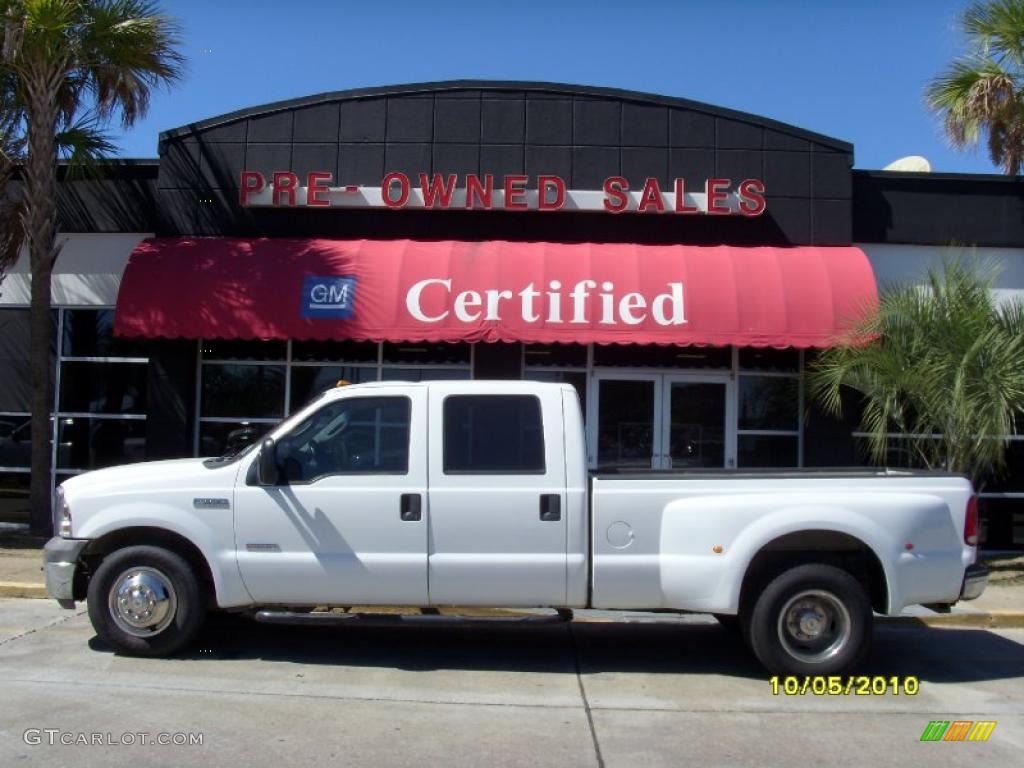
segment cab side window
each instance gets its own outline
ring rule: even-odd
[[[298,425],[278,443],[278,460],[285,479],[290,483],[307,483],[330,475],[365,474],[406,474],[408,470],[410,413],[411,403],[407,397],[366,397],[340,400],[327,404]]]
[[[444,428],[443,471],[447,474],[543,474],[545,470],[544,444],[540,400],[534,396],[506,395],[457,395],[447,397],[443,404]]]

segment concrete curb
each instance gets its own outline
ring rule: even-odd
[[[994,611],[990,612],[940,614],[921,616],[910,616],[876,617],[876,623],[882,626],[937,627],[951,627],[995,629],[1020,628],[1024,627],[1024,612],[1016,611]]]
[[[46,590],[45,586],[41,584],[17,582],[0,581],[0,597],[11,598],[23,598],[44,599],[49,597]]]

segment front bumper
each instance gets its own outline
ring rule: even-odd
[[[989,574],[989,570],[987,566],[976,564],[971,564],[966,570],[959,599],[962,600],[973,600],[980,596],[984,591],[987,585]]]
[[[66,539],[61,537],[53,537],[45,545],[43,555],[45,577],[47,592],[53,598],[64,608],[74,608],[74,577],[81,553],[89,542],[85,540]]]

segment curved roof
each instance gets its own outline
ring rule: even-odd
[[[853,147],[850,143],[761,116],[680,98],[614,88],[557,83],[529,81],[452,80],[444,81],[370,87],[328,92],[260,105],[220,115],[160,133],[160,142],[243,120],[327,103],[367,98],[432,94],[470,90],[557,94],[593,98],[602,98],[649,105],[679,108],[743,122],[809,140],[840,152],[853,153]]]

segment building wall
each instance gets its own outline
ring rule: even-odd
[[[166,219],[161,234],[247,234],[367,237],[460,238],[746,243],[751,244],[849,244],[851,235],[851,145],[756,116],[689,101],[616,90],[551,84],[458,82],[357,90],[321,95],[229,114],[162,134],[157,197]],[[402,171],[415,180],[419,174],[527,174],[533,187],[538,174],[559,174],[572,189],[596,190],[607,177],[622,176],[639,189],[647,177],[656,177],[667,191],[677,176],[702,186],[706,178],[764,179],[769,209],[760,217],[558,215],[455,212],[332,211],[241,209],[238,203],[239,173],[244,169],[270,174],[279,170],[332,172],[337,183],[378,186],[386,172]]]

